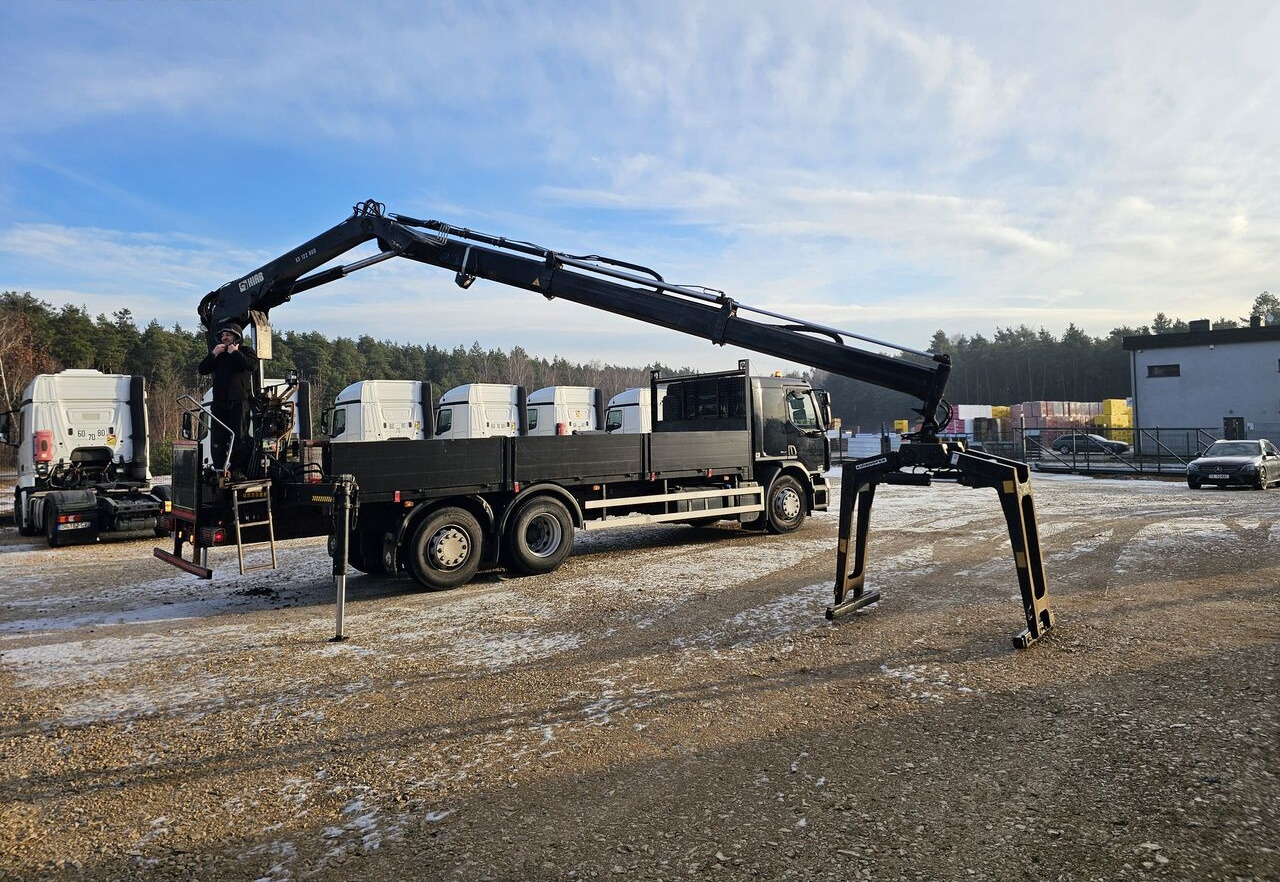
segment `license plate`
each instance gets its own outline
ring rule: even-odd
[[[70,522],[58,525],[58,530],[63,531],[70,530],[85,529],[91,527],[91,522],[87,521],[80,522]]]
[[[1225,480],[1229,478],[1229,475],[1225,474],[1210,474],[1208,477],[1213,480]]]

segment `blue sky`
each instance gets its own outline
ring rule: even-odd
[[[356,202],[375,197],[393,212],[432,218],[573,253],[598,253],[655,268],[670,281],[725,290],[743,303],[923,349],[936,329],[972,335],[1023,324],[1060,334],[1071,322],[1092,335],[1149,323],[1158,311],[1180,319],[1239,317],[1277,280],[1280,4],[1261,2],[794,2],[356,2],[352,0],[14,0],[0,5],[0,69],[9,97],[0,107],[0,287],[106,314],[128,307],[137,321],[194,327],[200,297],[344,219]],[[444,271],[393,260],[300,297],[271,313],[276,328],[441,345],[523,346],[530,354],[638,365],[654,361],[724,369],[743,353],[481,281],[464,293]]]

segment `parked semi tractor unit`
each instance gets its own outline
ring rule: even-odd
[[[567,551],[569,528],[598,519],[676,515],[691,520],[740,515],[784,532],[828,499],[810,452],[826,448],[824,405],[816,390],[756,387],[743,376],[725,375],[713,403],[674,394],[670,381],[660,420],[649,434],[600,433],[554,437],[502,437],[414,442],[329,443],[319,480],[303,479],[305,466],[282,457],[253,463],[248,487],[199,479],[196,468],[184,470],[184,489],[178,490],[179,464],[189,456],[185,439],[175,442],[174,511],[184,524],[157,556],[208,578],[207,549],[234,527],[236,501],[246,492],[264,493],[278,510],[289,507],[294,530],[318,507],[328,515],[335,579],[344,586],[347,559],[364,568],[406,568],[425,585],[444,587],[466,581],[482,559],[503,559],[529,573],[553,568]],[[907,394],[919,401],[920,429],[898,449],[843,465],[834,598],[826,613],[833,619],[876,602],[881,594],[864,583],[870,508],[881,482],[926,486],[936,474],[996,491],[1006,519],[1027,627],[1013,641],[1027,647],[1053,626],[1027,466],[938,438],[949,411],[943,396],[951,365],[948,355],[915,350],[741,303],[715,289],[673,285],[651,269],[597,255],[578,256],[437,221],[388,213],[373,199],[356,206],[349,217],[305,243],[208,293],[199,305],[199,317],[210,334],[229,319],[253,324],[259,335],[270,332],[268,312],[303,293],[385,260],[404,258],[449,271],[465,294],[480,279],[591,307]],[[766,448],[756,417],[792,438],[785,451]],[[377,242],[378,253],[347,264],[329,265],[365,242]],[[614,492],[627,500],[614,510]]]
[[[50,547],[94,542],[101,538],[135,538],[155,535],[169,488],[152,486],[148,455],[148,421],[144,377],[78,369],[36,376],[24,391],[18,409],[0,414],[0,440],[17,448],[17,480],[14,491],[14,522],[23,536],[45,535]]]

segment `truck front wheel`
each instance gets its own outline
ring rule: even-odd
[[[414,533],[409,556],[410,571],[415,580],[429,591],[446,590],[465,584],[473,578],[478,569],[482,550],[482,534],[480,524],[473,515],[461,508],[448,507],[428,515]]]
[[[803,524],[806,517],[805,494],[799,482],[792,475],[781,475],[773,482],[768,491],[766,503],[766,526],[769,532],[776,534],[783,534],[795,531]]]
[[[505,544],[511,566],[519,572],[530,575],[550,572],[558,568],[571,551],[574,538],[573,522],[565,505],[557,499],[545,498],[525,503],[516,513],[506,531]]]

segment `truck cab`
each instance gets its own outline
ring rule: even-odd
[[[519,435],[523,423],[522,414],[525,408],[525,392],[518,385],[482,383],[470,383],[453,388],[443,394],[435,412],[435,437],[441,439],[464,439]]]
[[[706,420],[740,420],[750,428],[755,461],[767,470],[767,463],[800,462],[809,472],[820,473],[830,469],[830,443],[825,431],[830,422],[830,404],[826,391],[812,388],[804,379],[775,376],[750,376],[749,388],[731,373],[726,374],[688,377],[672,381],[666,386],[659,410],[659,422],[653,430],[681,428],[683,424]]]
[[[413,380],[364,380],[349,385],[338,394],[326,416],[324,426],[325,434],[333,441],[420,440],[430,436],[427,417],[431,415],[431,384]]]
[[[652,432],[651,406],[652,398],[651,390],[647,387],[627,389],[611,397],[605,410],[604,432],[626,434]]]
[[[577,386],[554,386],[537,390],[528,396],[525,435],[564,435],[584,431],[595,431],[599,429],[598,419],[603,410],[603,398],[601,390],[593,387]]]

